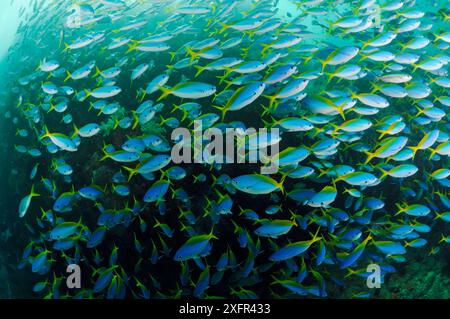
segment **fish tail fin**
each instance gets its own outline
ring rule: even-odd
[[[394,216],[401,214],[403,211],[404,213],[404,210],[402,206],[398,203],[395,203],[395,205],[399,210]]]
[[[79,132],[79,130],[76,125],[77,124],[73,123],[74,132],[72,136],[72,140],[75,136],[77,136]]]
[[[161,114],[160,117],[160,121],[159,125],[162,126],[168,121],[168,119],[164,119],[164,118]]]
[[[142,102],[145,98],[147,94],[147,91],[146,90],[142,90],[142,96],[140,98],[139,102]]]
[[[442,213],[441,215],[440,213],[436,211],[435,213],[436,215],[434,219],[435,220],[442,218],[442,216],[445,214]]]
[[[282,176],[282,177],[279,183],[277,183],[278,188],[281,190],[282,194],[284,194],[285,193],[284,186],[283,187],[284,182],[286,179],[287,175],[286,175]]]
[[[388,130],[377,130],[377,132],[381,134],[380,135],[378,138],[378,140],[381,140],[388,132]]]
[[[114,124],[113,128],[114,130],[118,128],[117,127],[119,126],[119,121],[117,116],[114,116]]]
[[[439,78],[434,78],[430,75],[432,74],[428,74],[424,75],[428,78],[429,83],[433,83],[437,81],[438,79]]]
[[[129,181],[130,181],[133,176],[137,173],[137,170],[129,167],[123,166],[124,169],[129,172],[128,182]]]
[[[177,53],[176,51],[172,51],[170,52],[169,53],[169,54],[171,57],[169,62],[172,62],[175,57]]]
[[[429,160],[431,160],[436,153],[438,151],[435,149],[430,148],[428,149],[432,152],[431,153],[429,157]]]
[[[382,173],[382,174],[379,179],[383,179],[385,176],[389,175],[389,171],[386,170],[378,166],[375,168],[378,168]]]
[[[220,80],[219,84],[222,84],[231,72],[231,70],[230,69],[226,69],[225,73],[221,76],[217,76],[218,80],[219,78]]]
[[[261,117],[263,117],[263,116],[271,114],[272,108],[269,106],[265,106],[262,104],[261,103],[261,107],[263,110],[262,114],[261,112]]]
[[[317,58],[317,59],[321,65],[321,73],[324,73],[325,68],[327,64],[327,62],[328,61],[324,60]],[[312,58],[311,56],[310,59]]]
[[[88,109],[88,111],[92,110],[93,106],[94,108],[94,103],[92,102],[91,101]]]
[[[222,33],[230,27],[230,26],[222,22],[219,22],[220,26],[222,27],[218,32],[218,34],[221,34]]]
[[[173,104],[172,107],[171,113],[173,113],[179,109],[181,105],[179,105]]]
[[[346,120],[344,109],[344,107],[346,103],[343,103],[341,104],[336,107],[339,113],[344,121]]]
[[[51,160],[51,168],[54,172],[55,171],[57,166],[56,163],[56,161],[53,157]]]
[[[375,154],[367,151],[363,152],[367,155],[367,158],[365,162],[364,163],[365,165],[369,163],[375,156]]]
[[[418,112],[418,113],[415,114],[415,116],[418,116],[424,113],[425,112],[424,109],[422,109],[416,105],[414,105]]]
[[[334,136],[341,128],[342,127],[333,123],[329,123],[333,128],[333,130],[331,134]]]
[[[205,32],[209,32],[208,36],[211,37],[215,36],[218,32],[220,30],[216,27],[215,26],[213,31],[210,31],[211,28],[209,28],[205,29]]]
[[[269,123],[270,122],[263,119],[261,119],[263,123],[266,128],[269,128],[273,126],[273,124]]]
[[[102,149],[102,150],[104,154],[104,156],[99,160],[102,161],[103,161],[110,157],[110,155],[105,149],[106,145],[105,144],[103,148]]]
[[[214,15],[215,12],[216,14],[217,8],[218,7],[216,3],[212,3],[211,6],[211,11]]]
[[[250,30],[243,33],[246,35],[248,35],[248,39],[251,40],[253,39],[256,32],[256,30]]]
[[[180,121],[182,122],[187,118],[188,114],[189,113],[185,110],[182,110],[183,114],[181,120]]]
[[[137,89],[136,92],[136,100],[139,101],[140,101],[140,96],[142,91],[144,91],[144,90],[140,88],[141,89]]]
[[[327,33],[330,34],[332,33],[334,28],[335,28],[336,23],[330,20],[325,18],[325,23],[328,24],[327,29]]]
[[[315,233],[316,234],[312,234],[311,232],[312,238],[309,242],[312,243],[316,242],[322,239],[323,238],[319,236],[320,228],[321,227],[318,227]]]
[[[382,88],[378,85],[376,85],[378,84],[374,82],[372,83],[371,84],[373,88],[371,92],[369,93],[373,93],[372,94],[380,90]]]
[[[213,187],[217,184],[218,180],[218,179],[215,175],[211,175],[211,177],[213,181],[211,185]]]
[[[264,58],[266,56],[265,52],[270,48],[271,48],[271,44],[262,44],[260,45],[264,48],[261,50],[261,54]]]
[[[224,91],[228,89],[232,84],[232,81],[224,80],[225,81],[222,81],[226,83],[226,87],[225,85]]]
[[[95,66],[96,71],[94,75],[91,77],[95,78],[99,76],[102,72],[99,68],[98,66]]]
[[[443,15],[444,21],[445,21],[449,20],[450,16],[450,14],[446,14],[443,10],[441,13],[442,17]]]
[[[243,48],[241,49],[242,53],[241,52],[241,56],[244,60],[248,55],[248,53],[250,49],[250,47],[248,48]]]
[[[35,193],[34,189],[35,191],[35,185],[33,184],[31,188],[30,195],[32,197],[37,197],[41,195],[37,193]]]
[[[222,107],[213,105],[211,106],[221,111],[221,120],[223,121],[228,110],[225,106]]]
[[[92,92],[86,89],[84,89],[84,91],[86,95],[85,99],[89,97],[92,93]]]
[[[135,50],[138,44],[138,42],[136,42],[132,44],[128,44],[128,48],[129,47],[127,51],[126,50],[125,55],[130,53],[131,52]]]
[[[334,76],[334,74],[332,73],[326,73],[324,74],[328,76],[328,78],[325,84],[328,85],[329,85],[329,83],[333,80]]]
[[[198,70],[194,77],[198,77],[206,68],[207,67],[195,65],[194,67]]]
[[[194,175],[193,176],[193,182],[196,183],[197,182],[199,177]]]
[[[412,157],[414,160],[414,158],[416,154],[419,149],[419,146],[409,146],[408,148],[412,150],[413,151],[413,155]]]
[[[139,122],[139,117],[137,115],[136,111],[132,111],[132,114],[134,121],[132,128],[133,131],[137,126]]]
[[[357,274],[357,271],[354,270],[350,268],[347,268],[348,272],[345,276],[344,278],[348,278],[349,277]]]
[[[64,43],[65,48],[64,49],[62,52],[65,53],[66,52],[70,49],[70,45],[68,43]]]
[[[189,55],[190,55],[190,59],[189,64],[191,65],[194,60],[196,59],[199,54],[198,52],[193,51],[190,47],[186,47],[185,50],[188,56]]]
[[[155,228],[162,226],[161,225],[161,224],[157,218],[156,217],[154,218],[156,222],[154,226],[152,227]]]
[[[234,233],[237,233],[238,232],[240,228],[238,224],[236,222],[232,220],[232,223],[234,227]]]
[[[172,93],[172,90],[169,88],[167,88],[163,86],[158,85],[157,87],[163,92],[161,96],[159,97],[157,101],[159,101],[163,99],[168,96],[168,95]]]
[[[47,126],[45,124],[44,127],[44,133],[40,138],[41,140],[45,138],[50,136],[50,133]]]
[[[72,76],[72,75],[67,69],[66,73],[67,71],[67,75],[65,79],[64,78],[64,82],[67,82]]]
[[[328,174],[328,170],[320,168],[318,168],[319,172],[320,172],[318,176],[318,178],[319,178],[327,174]]]
[[[45,210],[41,207],[40,206],[40,210],[42,214],[41,217],[41,221],[45,216],[46,218],[47,214]]]
[[[219,238],[215,236],[214,233],[214,224],[208,236],[210,239],[217,239]]]
[[[432,41],[434,42],[436,42],[442,37],[440,35],[433,33],[431,34],[436,38]]]
[[[55,105],[54,104],[50,102],[50,107],[47,112],[48,113],[49,113],[53,110],[55,109]]]
[[[268,108],[271,110],[274,103],[277,98],[277,96],[275,95],[270,96],[266,95],[263,96],[265,97],[269,100],[269,104]]]
[[[363,54],[361,54],[361,58],[360,58],[359,62],[361,62],[365,60],[369,57],[369,55]]]
[[[408,45],[408,43],[398,43],[401,49],[400,52],[403,52],[405,49],[406,51],[406,49]]]
[[[44,57],[44,60],[41,60],[39,64],[34,71],[36,71],[34,72],[38,71],[45,62],[46,61]]]
[[[207,32],[208,31],[210,26],[213,24],[214,20],[214,18],[207,18],[206,21],[207,22],[206,25],[206,29],[203,31]]]
[[[306,56],[299,58],[302,59],[303,59],[305,64],[309,62],[309,61],[315,56],[311,54],[310,56]]]

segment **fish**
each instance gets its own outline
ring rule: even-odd
[[[23,218],[26,214],[31,204],[31,201],[33,197],[37,197],[40,196],[40,195],[34,192],[34,183],[33,185],[30,192],[30,193],[23,198],[21,200],[19,204],[19,217]]]
[[[332,203],[333,203],[336,198],[337,195],[337,191],[334,187],[330,186],[325,186],[321,191],[317,193],[310,199],[306,201],[306,205],[313,207],[327,207]]]
[[[147,191],[144,196],[143,200],[148,203],[162,200],[163,196],[167,193],[170,183],[169,181],[161,180],[156,182],[155,182]]]
[[[366,247],[369,241],[372,240],[372,236],[368,235],[365,239],[354,248],[352,252],[348,253],[344,258],[342,258],[340,266],[341,269],[344,269],[354,264],[361,256],[365,250]]]
[[[86,89],[85,90],[86,98],[90,96],[92,96],[95,98],[99,99],[103,99],[113,97],[121,93],[122,89],[120,87],[116,86],[103,86],[101,87],[95,88],[94,90],[90,91]]]
[[[270,260],[275,261],[280,261],[289,259],[299,255],[308,250],[311,246],[313,244],[318,241],[319,241],[323,238],[320,237],[313,237],[311,240],[307,241],[302,241],[291,243],[276,251],[269,257]]]
[[[78,231],[80,230],[80,226],[82,226],[81,222],[63,222],[52,229],[50,233],[50,238],[54,240],[59,240],[64,239],[73,235]]]
[[[181,98],[198,99],[207,97],[214,94],[216,91],[216,86],[208,84],[199,82],[185,82],[177,85],[171,88],[167,88],[160,85],[157,87],[164,92],[157,101],[159,101],[163,99],[170,94]]]
[[[197,235],[192,237],[188,240],[175,252],[174,259],[178,261],[183,261],[198,257],[205,249],[208,246],[211,239],[218,239],[212,232],[210,234],[202,235]]]
[[[270,193],[274,191],[278,191],[282,190],[282,183],[277,182],[271,178],[263,175],[255,174],[251,174],[249,175],[244,175],[236,177],[232,180],[232,185],[237,189],[243,192],[257,195]]]
[[[237,90],[235,92],[227,102],[227,104],[222,107],[215,107],[222,111],[222,119],[228,111],[238,111],[254,102],[258,97],[262,95],[266,86],[264,82],[257,82],[244,86]]]
[[[269,221],[262,221],[262,225],[255,230],[255,232],[258,236],[269,237],[277,238],[278,236],[283,235],[289,232],[293,226],[297,225],[296,222],[288,220],[271,220],[273,221],[267,220]]]

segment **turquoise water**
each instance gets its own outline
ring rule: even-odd
[[[0,298],[217,298],[449,298],[448,262],[449,178],[448,68],[450,38],[447,33],[450,9],[445,1],[362,1],[353,5],[332,1],[192,1],[189,5],[183,2],[104,0],[72,5],[72,1],[13,1],[0,3],[0,138]],[[201,119],[204,126],[219,129],[281,129],[280,146],[279,171],[266,177],[260,174],[264,156],[255,163],[175,163],[172,152],[178,142],[171,134],[177,127],[193,131],[195,121]],[[81,288],[71,289],[66,286],[68,264],[80,266]],[[368,287],[380,280],[379,288]],[[380,272],[371,273],[370,264]]]

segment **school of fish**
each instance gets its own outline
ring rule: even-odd
[[[30,239],[17,266],[36,274],[35,295],[44,298],[278,298],[335,296],[334,291],[352,281],[361,284],[355,298],[372,298],[374,291],[366,288],[367,265],[379,264],[383,280],[408,261],[408,251],[425,249],[428,255],[448,253],[450,212],[450,130],[449,119],[450,5],[444,1],[408,0],[292,0],[298,13],[279,14],[279,7],[285,0],[144,1],[134,0],[34,1],[33,14],[19,27],[17,43],[8,51],[9,77],[1,89],[8,104],[4,116],[12,120],[18,135],[13,150],[31,169],[17,205],[19,219],[27,225]],[[276,161],[278,172],[266,176],[260,173],[261,164],[229,164],[216,161],[175,164],[172,160],[172,130],[183,127],[193,130],[194,121],[201,121],[204,129],[278,128],[282,135],[262,141],[267,145],[280,144],[280,153]],[[83,274],[82,289],[70,290],[65,285],[66,269],[69,264],[78,264]]]

